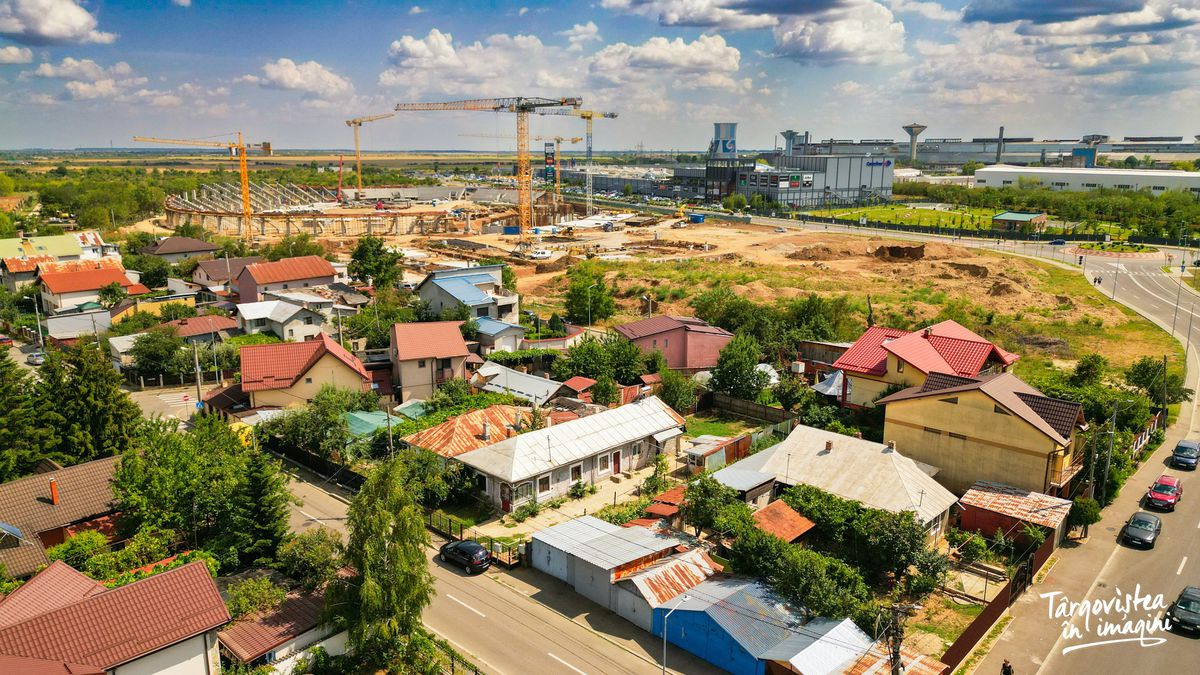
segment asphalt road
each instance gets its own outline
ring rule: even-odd
[[[470,656],[483,671],[497,675],[524,673],[643,673],[648,674],[661,672],[661,666],[645,655],[639,656],[498,581],[501,570],[494,570],[482,575],[467,576],[460,570],[449,568],[436,560],[436,549],[430,548],[430,569],[435,578],[436,595],[422,617],[427,627],[450,642],[463,653]],[[345,519],[348,507],[343,493],[309,472],[294,469],[291,490],[304,504],[292,507],[290,525],[293,532],[302,532],[323,525],[345,533]],[[669,658],[678,663],[691,658],[672,646]],[[435,547],[442,543],[435,538]]]

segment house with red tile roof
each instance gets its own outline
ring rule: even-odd
[[[325,333],[320,333],[313,338],[300,342],[242,346],[240,352],[242,381],[241,390],[250,396],[250,408],[275,407],[284,408],[306,405],[324,385],[366,391],[371,388],[371,379],[360,360]]]
[[[226,338],[233,332],[238,331],[238,322],[233,318],[222,315],[205,315],[178,319],[167,322],[163,325],[173,330],[175,335],[182,338],[188,342],[204,342],[208,343],[220,341]]]
[[[614,327],[614,331],[634,343],[646,354],[661,350],[670,369],[691,373],[714,367],[720,351],[733,337],[732,333],[693,317],[660,315]]]
[[[392,327],[390,350],[395,388],[399,393],[399,402],[405,402],[413,398],[426,399],[444,382],[451,379],[466,379],[466,362],[469,352],[459,328],[461,321],[439,321],[434,322],[397,323]]]
[[[451,458],[486,446],[517,434],[531,422],[528,409],[507,405],[494,405],[486,408],[474,410],[451,418],[440,424],[406,436],[403,440],[411,446],[417,447],[446,458]]]
[[[216,630],[231,618],[205,562],[199,561],[109,590],[62,563],[55,563],[0,601],[0,666],[29,664],[30,669],[4,672],[123,673],[162,673],[207,675],[220,670]]]
[[[235,290],[238,294],[240,303],[256,302],[264,299],[263,294],[268,291],[296,289],[330,284],[336,281],[336,271],[330,262],[319,256],[302,256],[304,257],[287,258],[273,262],[259,262],[246,265],[237,277]]]
[[[1081,404],[1049,397],[1008,372],[984,377],[967,377],[931,372],[922,385],[909,388],[878,400],[885,408],[884,436],[901,453],[917,461],[940,467],[934,479],[959,496],[978,481],[1005,483],[1021,489],[1053,495],[1068,495],[1070,484],[1082,470],[1085,451],[1080,432],[1087,428]]]
[[[250,614],[228,625],[218,633],[222,653],[232,662],[246,666],[268,666],[278,673],[291,673],[295,663],[314,647],[322,647],[330,655],[340,655],[346,651],[347,633],[321,621],[324,604],[324,590],[312,592],[291,591],[280,605],[272,610]]]
[[[968,377],[974,377],[1003,372],[1018,359],[1018,355],[1005,350],[952,320],[947,320],[913,332],[877,326],[871,327],[833,363],[833,369],[843,371],[842,388],[838,396],[843,405],[870,407],[883,392],[893,385],[908,387],[921,385],[929,373],[936,372]]]
[[[161,239],[149,246],[141,248],[139,253],[158,257],[172,264],[177,263],[188,258],[204,255],[211,255],[221,248],[213,243],[190,237],[169,236]]]
[[[42,305],[48,313],[56,313],[90,303],[99,303],[99,289],[116,282],[130,296],[149,293],[151,289],[130,279],[122,269],[108,267],[104,268],[66,272],[49,272],[41,274],[38,278],[42,299]]]

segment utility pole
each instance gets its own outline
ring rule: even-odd
[[[197,347],[195,342],[193,342],[192,347],[194,364],[196,379],[196,402],[198,403],[202,401],[201,382],[201,371],[199,363]]]
[[[1104,472],[1101,477],[1102,482],[1101,489],[1101,505],[1104,505],[1107,495],[1107,482],[1113,449],[1115,436],[1115,425],[1120,402],[1115,402],[1112,417],[1110,422],[1109,437],[1109,443],[1106,456]]]
[[[904,620],[914,614],[916,610],[920,609],[920,605],[910,604],[894,604],[889,608],[892,615],[891,623],[888,633],[891,671],[892,675],[902,675],[905,670],[902,660],[901,652],[904,636]]]
[[[1167,361],[1168,357],[1165,353],[1163,356],[1162,391],[1162,406],[1165,412],[1168,408],[1167,385]]]

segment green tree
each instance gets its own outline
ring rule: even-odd
[[[15,181],[6,174],[0,172],[0,196],[7,196],[12,194],[15,188]]]
[[[767,383],[768,376],[757,369],[761,352],[758,342],[749,335],[741,334],[736,336],[720,351],[717,364],[713,370],[709,386],[713,390],[746,400],[755,400]]]
[[[383,462],[373,471],[351,503],[347,519],[348,539],[345,558],[348,566],[356,572],[352,577],[336,580],[331,586],[329,608],[347,622],[351,647],[359,654],[386,649],[386,645],[411,634],[421,628],[421,615],[433,596],[433,578],[429,571],[426,553],[430,540],[422,512],[405,481],[405,470],[398,461]]]
[[[291,537],[279,547],[278,556],[281,567],[288,576],[299,582],[306,592],[312,592],[335,578],[342,564],[342,542],[338,534],[327,527],[321,526],[316,529]]]
[[[1107,359],[1098,353],[1089,353],[1082,356],[1076,364],[1068,380],[1071,385],[1075,387],[1096,385],[1100,384],[1107,367]]]
[[[567,328],[565,323],[558,313],[553,313],[550,318],[548,324],[550,331],[557,333],[566,334]]]
[[[137,270],[140,274],[139,282],[149,288],[154,289],[166,286],[171,270],[171,265],[164,260],[156,256],[137,254],[126,254],[121,261],[127,269]]]
[[[119,282],[114,281],[100,288],[98,292],[98,298],[100,305],[106,309],[111,308],[127,297],[127,293]]]
[[[623,384],[634,384],[644,372],[644,357],[639,347],[632,342],[618,335],[609,335],[603,341],[603,346],[608,355],[608,360],[611,365],[613,379]]]
[[[93,530],[84,530],[67,538],[63,543],[46,549],[46,556],[51,560],[60,560],[77,570],[83,571],[91,559],[95,556],[109,551],[109,543],[107,538],[100,532]]]
[[[783,409],[790,411],[794,410],[799,406],[805,409],[807,403],[815,400],[815,393],[801,378],[790,375],[781,377],[779,382],[772,387],[772,393]]]
[[[259,254],[270,261],[276,261],[287,258],[310,256],[328,257],[322,244],[307,233],[302,233],[296,235],[286,236],[274,244],[269,244],[261,248]]]
[[[377,289],[371,302],[355,314],[342,319],[344,329],[349,337],[367,340],[367,349],[382,349],[389,347],[391,327],[397,323],[406,323],[414,321],[417,313],[412,304],[412,296],[406,293],[401,293],[391,288]]]
[[[1125,380],[1129,385],[1142,390],[1152,401],[1161,404],[1165,395],[1167,403],[1176,403],[1190,399],[1194,392],[1185,386],[1183,374],[1175,372],[1165,372],[1165,365],[1162,360],[1147,355],[1136,360],[1125,372]],[[1166,383],[1164,387],[1164,376]]]
[[[177,374],[178,356],[185,344],[183,339],[176,336],[173,329],[166,327],[152,329],[137,337],[129,351],[137,372],[145,377],[156,377],[161,374]],[[192,361],[188,353],[188,362]]]
[[[502,265],[501,273],[502,277],[502,285],[505,289],[516,292],[517,288],[517,278],[515,273],[511,266],[501,258],[495,257],[482,258],[478,261],[480,265]]]
[[[369,235],[360,239],[351,255],[351,260],[348,266],[348,272],[351,277],[363,283],[369,283],[378,288],[395,286],[402,274],[401,264],[404,256],[399,252],[389,249],[382,238]]]
[[[269,577],[258,577],[233,583],[228,588],[228,598],[226,602],[230,614],[236,619],[247,615],[271,610],[280,605],[286,599],[287,591],[273,582]]]
[[[613,378],[613,369],[610,353],[602,342],[591,336],[586,336],[583,340],[568,349],[564,357],[556,359],[551,367],[556,378],[564,380],[577,376],[587,377],[592,379]]]
[[[282,471],[279,463],[264,451],[255,449],[247,454],[245,480],[239,500],[244,507],[240,516],[250,543],[240,554],[243,559],[257,565],[268,565],[274,561],[279,547],[288,533],[288,506],[293,500],[287,488],[287,477]]]
[[[1101,520],[1101,509],[1099,504],[1096,500],[1083,497],[1078,497],[1073,500],[1068,519],[1068,524],[1072,527],[1082,527],[1084,530],[1083,534],[1086,538],[1090,525],[1097,523]]]
[[[656,349],[645,355],[643,371],[650,374],[658,373],[669,368],[666,359],[661,350]]]
[[[593,402],[602,405],[612,405],[618,403],[620,399],[618,387],[615,381],[607,375],[603,375],[596,380],[596,382],[590,390]]]
[[[744,210],[747,206],[747,201],[745,196],[740,193],[735,193],[726,197],[722,201],[722,206],[726,209],[732,211],[739,211]]]
[[[568,274],[569,281],[564,303],[568,321],[581,325],[589,322],[602,321],[612,316],[616,308],[612,289],[606,285],[602,274],[585,265],[576,265]]]
[[[627,197],[632,196],[634,191],[632,184],[626,183],[623,188],[623,195]]]
[[[657,495],[665,490],[670,486],[669,473],[670,473],[669,462],[667,455],[663,453],[659,453],[655,458],[654,471],[649,475],[645,479],[640,487],[640,493],[643,495],[652,496]]]
[[[661,400],[677,412],[684,413],[691,410],[697,403],[696,383],[690,378],[666,367],[660,373],[662,380],[658,395]]]
[[[197,309],[193,306],[185,304],[181,302],[171,302],[163,304],[160,308],[160,319],[165,322],[194,317],[198,316]]]
[[[985,165],[981,162],[972,160],[964,163],[961,168],[960,173],[963,175],[974,175],[976,171]]]
[[[44,435],[44,455],[64,465],[80,463],[121,453],[129,447],[141,422],[141,413],[137,406],[121,388],[121,376],[112,366],[107,355],[92,344],[82,344],[59,351],[53,349],[47,353],[46,363],[39,369],[39,376],[33,387],[33,396],[39,419],[38,427]]]
[[[25,371],[10,359],[6,350],[0,354],[0,434],[0,482],[6,482],[26,473],[37,463],[41,454],[41,431],[38,427],[38,419],[34,401],[30,394],[31,382]]]
[[[344,416],[345,412],[378,410],[378,395],[372,392],[365,392],[324,385],[305,407],[288,411],[257,426],[256,433],[262,439],[275,437],[283,444],[316,454],[326,459],[344,459],[355,450],[350,446],[354,441]]]
[[[709,528],[713,526],[718,515],[725,506],[737,501],[737,492],[717,481],[711,474],[704,473],[693,479],[687,486],[685,493],[684,514],[687,522],[693,526],[698,537],[702,528]]]

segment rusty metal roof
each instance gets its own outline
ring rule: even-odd
[[[1064,499],[999,483],[987,481],[977,481],[963,496],[959,501],[960,505],[978,508],[1014,518],[1018,520],[1051,528],[1057,528],[1069,514],[1072,502]]]
[[[632,582],[651,607],[658,607],[681,594],[695,587],[710,577],[723,571],[723,567],[714,561],[701,549],[694,549],[656,562],[648,568],[628,577],[628,581]]]

